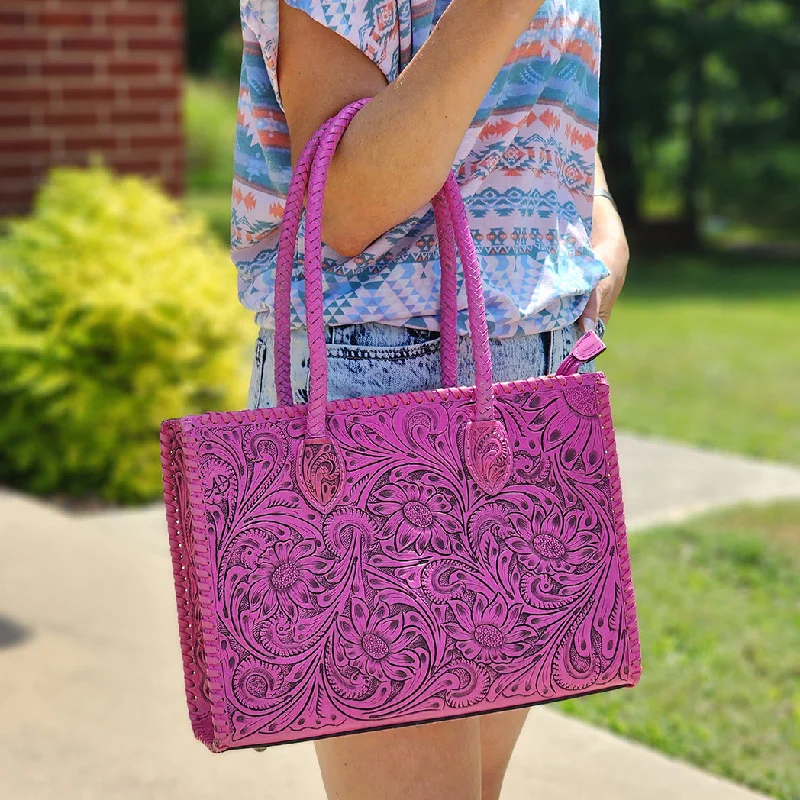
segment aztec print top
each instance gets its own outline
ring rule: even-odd
[[[600,39],[599,0],[546,0],[516,44],[481,105],[459,149],[453,167],[464,198],[482,270],[490,332],[495,338],[522,335],[565,326],[577,320],[594,286],[610,272],[589,246],[597,134]],[[238,269],[239,298],[261,327],[272,328],[273,282],[280,223],[291,174],[289,135],[277,84],[278,0],[240,0],[244,47],[238,115],[232,218],[232,258]],[[433,210],[430,203],[372,243],[360,256],[348,259],[324,244],[323,257],[326,324],[337,325],[371,322],[438,330],[439,267]],[[364,51],[392,82],[417,52],[451,0],[287,0]],[[304,281],[295,279],[292,296],[293,326],[302,327],[304,319]],[[302,224],[294,277],[302,278]],[[460,334],[467,333],[466,309],[458,313]],[[466,297],[460,283],[459,309],[466,308]]]

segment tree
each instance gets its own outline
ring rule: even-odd
[[[186,0],[186,42],[187,64],[190,72],[197,74],[207,73],[213,65],[217,42],[239,19],[239,7],[236,0]]]
[[[601,77],[601,150],[623,217],[634,234],[646,226],[642,213],[642,187],[654,170],[664,170],[657,157],[659,146],[667,137],[681,141],[683,156],[677,169],[664,180],[680,198],[679,228],[685,245],[698,246],[702,216],[708,213],[723,213],[732,219],[789,224],[794,220],[790,211],[800,180],[800,94],[800,7],[790,0],[618,0],[606,0],[603,5],[603,53]]]

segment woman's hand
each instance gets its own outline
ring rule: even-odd
[[[586,306],[581,315],[579,323],[583,333],[595,327],[598,317],[607,325],[613,307],[622,289],[625,280],[630,253],[621,218],[612,202],[604,196],[595,196],[593,210],[592,233],[591,241],[595,254],[608,268],[611,274],[599,282],[592,292]],[[596,187],[606,189],[605,176],[598,156],[596,160]]]

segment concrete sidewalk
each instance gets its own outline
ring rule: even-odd
[[[323,800],[324,796],[311,744],[285,746],[262,753],[236,752],[214,757],[191,737],[183,694],[172,581],[162,506],[157,504],[140,510],[75,517],[23,496],[0,493],[0,682],[0,796],[5,800],[129,800],[199,800],[239,794],[271,800]],[[759,796],[546,708],[534,709],[509,769],[504,800],[545,797],[549,800],[743,800]],[[618,441],[628,519],[632,531],[659,521],[680,519],[707,508],[746,500],[763,501],[781,497],[800,497],[800,471],[621,434]]]

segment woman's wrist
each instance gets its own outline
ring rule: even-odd
[[[617,210],[617,206],[610,192],[607,188],[601,187],[596,187],[594,191],[594,198],[604,198],[608,200],[613,206],[615,210]]]

